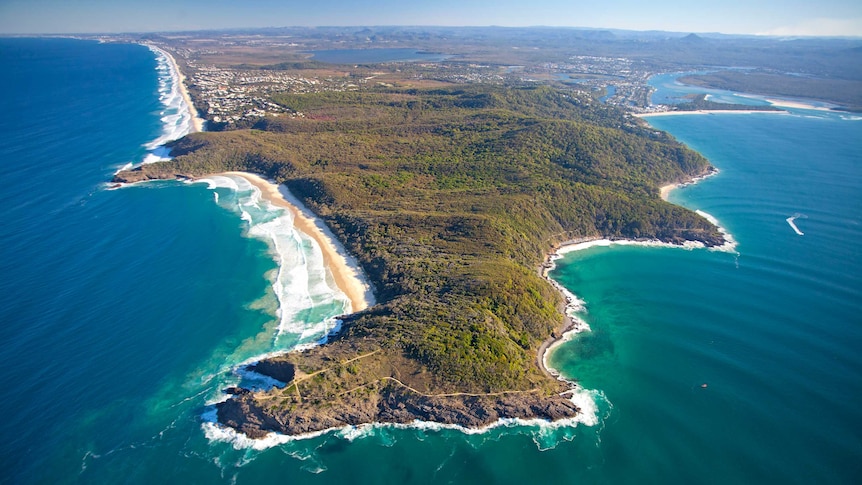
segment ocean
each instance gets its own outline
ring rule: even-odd
[[[335,326],[348,301],[328,281],[314,244],[293,229],[289,216],[263,202],[252,187],[235,178],[215,177],[204,183],[155,182],[111,190],[107,182],[118,168],[164,156],[158,145],[190,130],[166,62],[144,46],[61,39],[0,39],[2,110],[0,146],[0,201],[4,223],[0,228],[0,321],[5,430],[0,452],[6,483],[252,483],[264,480],[309,483],[657,483],[853,483],[862,471],[862,413],[856,405],[862,395],[862,260],[857,242],[862,234],[862,124],[859,116],[794,108],[790,114],[674,116],[648,120],[710,158],[720,174],[671,193],[671,201],[712,214],[739,241],[734,252],[631,246],[597,247],[564,255],[551,275],[585,302],[579,315],[592,329],[576,335],[550,355],[548,362],[586,389],[594,404],[590,424],[556,428],[510,424],[473,434],[431,426],[345,429],[305,439],[248,442],[211,424],[213,404],[226,384],[268,385],[236,370],[262,355],[316,342]]]

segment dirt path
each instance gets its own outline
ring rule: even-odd
[[[404,383],[398,379],[393,377],[383,377],[376,380],[353,388],[347,391],[340,393],[339,396],[344,395],[378,382],[385,380],[390,380],[415,393],[427,397],[444,397],[467,396],[476,397],[497,396],[509,394],[515,394],[534,393],[542,390],[538,388],[520,391],[516,390],[512,391],[504,391],[489,393],[471,393],[459,392],[451,393],[429,394],[424,393]]]

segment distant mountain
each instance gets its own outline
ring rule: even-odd
[[[696,34],[692,33],[678,40],[681,42],[691,44],[702,44],[706,42],[706,40]]]

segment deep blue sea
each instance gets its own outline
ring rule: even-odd
[[[592,327],[556,349],[549,362],[590,391],[596,403],[596,425],[558,429],[514,426],[468,435],[452,429],[380,427],[339,431],[304,440],[248,444],[207,422],[223,385],[251,379],[235,371],[243,361],[321,338],[345,306],[341,295],[329,291],[314,250],[281,213],[262,202],[251,187],[231,178],[213,178],[208,184],[152,183],[110,190],[107,182],[118,168],[159,153],[156,144],[187,130],[164,61],[147,47],[60,39],[0,39],[0,129],[0,211],[0,373],[6,389],[0,463],[7,483],[251,483],[274,480],[307,483],[856,483],[862,472],[862,254],[862,121],[858,116],[800,109],[788,114],[675,116],[649,119],[710,159],[721,174],[671,193],[671,201],[712,214],[738,241],[736,252],[617,246],[568,253],[552,275],[585,302],[581,317]]]

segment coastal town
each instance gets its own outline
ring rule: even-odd
[[[609,105],[617,106],[637,114],[669,111],[669,106],[650,104],[650,98],[653,88],[648,85],[649,78],[657,72],[646,62],[623,57],[571,55],[561,62],[538,62],[528,65],[515,65],[473,61],[456,55],[444,60],[413,62],[385,62],[363,65],[329,65],[314,61],[313,51],[301,51],[301,58],[296,58],[296,45],[275,37],[249,40],[233,39],[216,48],[206,43],[202,46],[174,39],[144,42],[170,52],[180,65],[196,108],[209,122],[208,127],[215,130],[249,127],[265,116],[303,117],[303,113],[292,110],[273,101],[272,94],[288,94],[358,91],[378,87],[429,87],[452,84],[530,85],[547,84],[582,95],[591,95]],[[267,64],[239,62],[243,58],[230,55],[228,49],[251,48],[256,52],[269,48],[275,49],[294,48],[285,56],[289,62]]]

